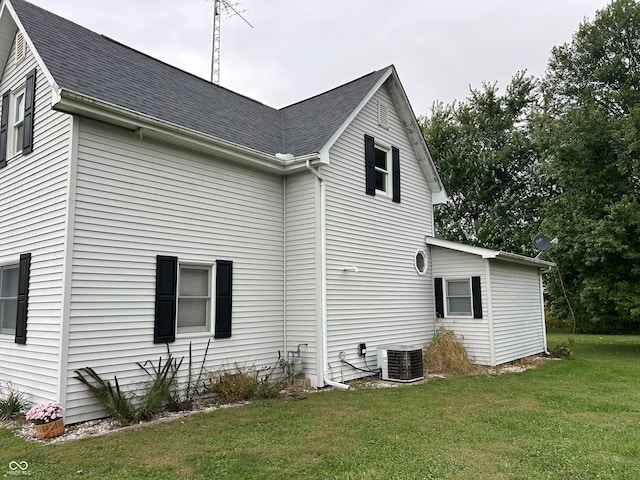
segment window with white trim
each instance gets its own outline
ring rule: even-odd
[[[400,189],[401,185],[400,170],[400,150],[396,147],[383,144],[378,141],[372,136],[365,133],[364,138],[365,180],[365,191],[367,195],[374,196],[378,193],[382,193],[385,197],[390,197],[394,203],[401,203]]]
[[[12,138],[10,143],[11,147],[9,157],[19,153],[23,149],[25,102],[25,87],[23,86],[15,92],[12,92],[11,117],[12,128],[11,129],[11,134]]]
[[[472,307],[471,284],[470,279],[456,279],[452,280],[446,280],[446,296],[447,314],[451,315],[472,316]]]
[[[391,169],[390,158],[391,160],[390,150],[376,143],[375,150],[375,188],[377,192],[382,192],[388,195],[391,190],[390,183],[392,169]]]
[[[9,265],[0,267],[0,333],[12,335],[16,334],[17,304],[19,273],[19,264],[14,265]]]
[[[179,268],[178,279],[177,322],[177,333],[207,332],[211,330],[211,320],[212,270],[211,266],[187,264],[180,264]]]

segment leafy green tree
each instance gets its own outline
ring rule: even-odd
[[[583,330],[640,330],[640,134],[640,4],[633,0],[614,0],[610,5],[595,14],[595,20],[581,24],[571,42],[553,49],[547,73],[542,83],[545,114],[537,125],[537,137],[545,151],[545,171],[551,178],[558,195],[545,206],[543,228],[546,233],[559,238],[560,242],[550,253],[561,268],[568,295],[573,305],[579,325]],[[567,307],[562,296],[560,282],[552,279],[549,285],[552,311],[561,316],[567,316]]]
[[[420,119],[421,127],[450,199],[447,204],[437,206],[435,210],[436,228],[445,239],[525,254],[532,252],[531,239],[538,232],[541,206],[549,191],[541,174],[539,158],[530,127],[530,118],[536,110],[539,98],[535,79],[520,71],[511,81],[504,94],[500,94],[496,84],[484,84],[482,89],[473,89],[465,101],[448,105],[435,103],[431,115]]]

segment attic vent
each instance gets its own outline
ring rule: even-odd
[[[381,102],[378,102],[378,124],[382,127],[387,129],[389,128],[388,121],[388,109],[386,105]]]
[[[26,48],[23,33],[19,31],[16,33],[15,44],[15,63],[19,63],[25,59],[26,55]]]

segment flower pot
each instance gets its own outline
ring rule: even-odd
[[[62,418],[60,418],[52,422],[41,424],[36,424],[35,426],[38,439],[39,438],[52,438],[56,437],[60,435],[64,432],[64,422]]]

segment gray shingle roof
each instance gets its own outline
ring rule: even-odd
[[[285,153],[300,155],[319,151],[386,71],[380,70],[312,98],[278,110],[214,84],[164,63],[22,0],[10,0],[30,39],[59,87],[72,92],[149,116],[217,138],[270,154]]]

